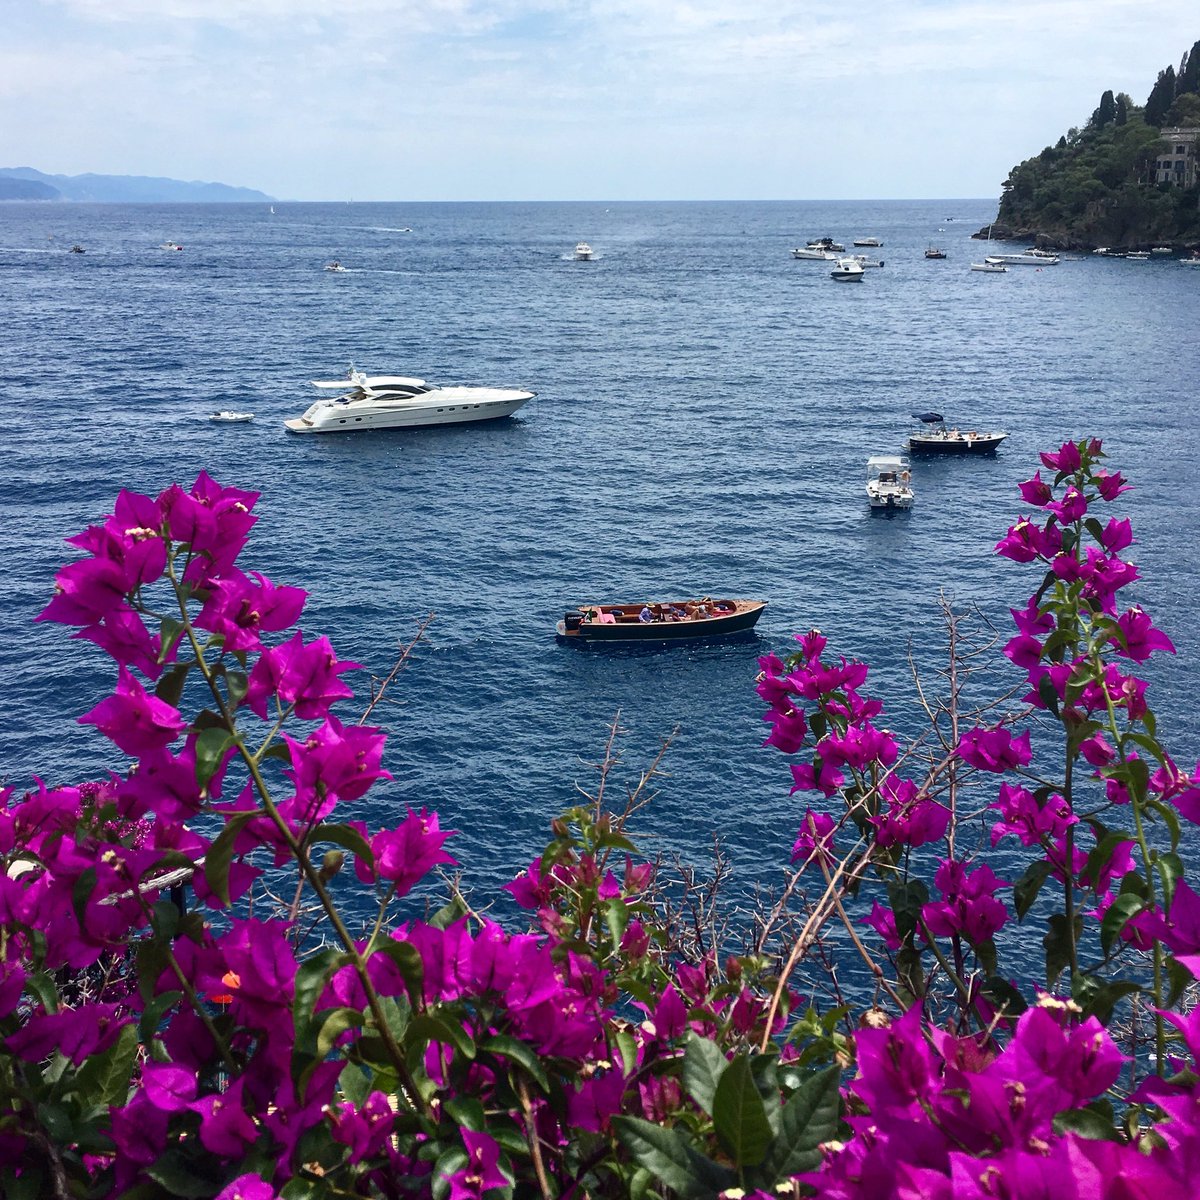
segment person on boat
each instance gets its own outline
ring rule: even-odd
[[[655,621],[655,615],[651,607],[647,603],[641,610],[639,614],[639,622],[648,623]]]

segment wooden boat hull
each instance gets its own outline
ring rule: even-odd
[[[556,638],[564,643],[621,642],[658,642],[716,638],[748,632],[754,627],[766,606],[766,601],[738,600],[675,601],[651,606],[657,615],[653,621],[640,620],[643,604],[607,604],[583,605],[566,613],[556,627]],[[703,602],[716,610],[709,616],[672,619],[660,614],[671,608],[680,610]],[[615,619],[610,623],[586,615],[590,613],[610,615]]]
[[[918,434],[912,435],[907,446],[911,455],[980,455],[993,454],[1001,443],[1007,438],[1008,434],[997,432],[955,437],[942,437]]]

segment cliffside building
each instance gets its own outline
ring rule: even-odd
[[[1195,186],[1198,180],[1198,147],[1200,143],[1200,128],[1174,128],[1161,130],[1161,144],[1155,164],[1154,179],[1156,183],[1167,182],[1185,188]]]

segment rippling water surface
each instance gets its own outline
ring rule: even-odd
[[[784,759],[766,749],[753,682],[758,655],[817,625],[837,651],[868,658],[895,725],[911,726],[908,655],[937,660],[940,590],[1001,620],[1035,583],[1028,570],[995,557],[991,547],[1021,510],[1015,484],[1033,473],[1037,451],[1071,437],[1098,435],[1137,488],[1117,504],[1133,516],[1145,581],[1131,590],[1175,638],[1180,654],[1154,671],[1163,729],[1189,766],[1198,747],[1190,697],[1200,635],[1195,590],[1198,273],[1162,263],[1084,259],[990,276],[966,269],[985,249],[968,237],[995,215],[989,200],[824,204],[469,204],[212,206],[0,205],[0,387],[3,391],[5,466],[0,482],[0,657],[6,682],[0,777],[63,783],[119,765],[101,737],[71,720],[99,700],[110,678],[98,651],[32,619],[48,599],[66,536],[108,512],[121,486],[152,492],[199,472],[264,493],[246,565],[311,590],[304,626],[381,675],[424,616],[436,612],[429,636],[381,710],[394,782],[372,792],[370,819],[407,805],[432,807],[461,834],[453,848],[475,878],[507,878],[532,855],[551,816],[576,799],[619,709],[628,780],[678,728],[646,827],[692,858],[706,855],[713,830],[724,834],[742,878],[772,877],[786,860],[798,808]],[[281,424],[311,401],[310,378],[338,378],[351,362],[370,373],[414,374],[435,382],[528,387],[539,394],[515,419],[470,428],[295,438]],[[734,645],[584,652],[555,645],[552,625],[563,609],[585,599],[663,598],[702,593],[768,598],[756,641]],[[892,519],[869,514],[862,489],[867,456],[900,449],[915,411],[934,408],[964,427],[1005,428],[1011,436],[995,459],[915,463],[916,508]],[[790,247],[823,234],[881,237],[885,267],[854,286],[834,283],[821,263],[792,260]],[[207,413],[225,407],[255,411],[253,425],[214,426]],[[578,239],[596,248],[596,262],[569,261]],[[923,259],[931,241],[949,251],[945,262]]]

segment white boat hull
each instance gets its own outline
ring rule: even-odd
[[[411,429],[503,419],[515,413],[535,395],[531,391],[462,387],[436,389],[416,397],[389,398],[379,397],[325,399],[317,401],[302,416],[284,421],[286,429],[297,434],[351,432],[372,430]]]

